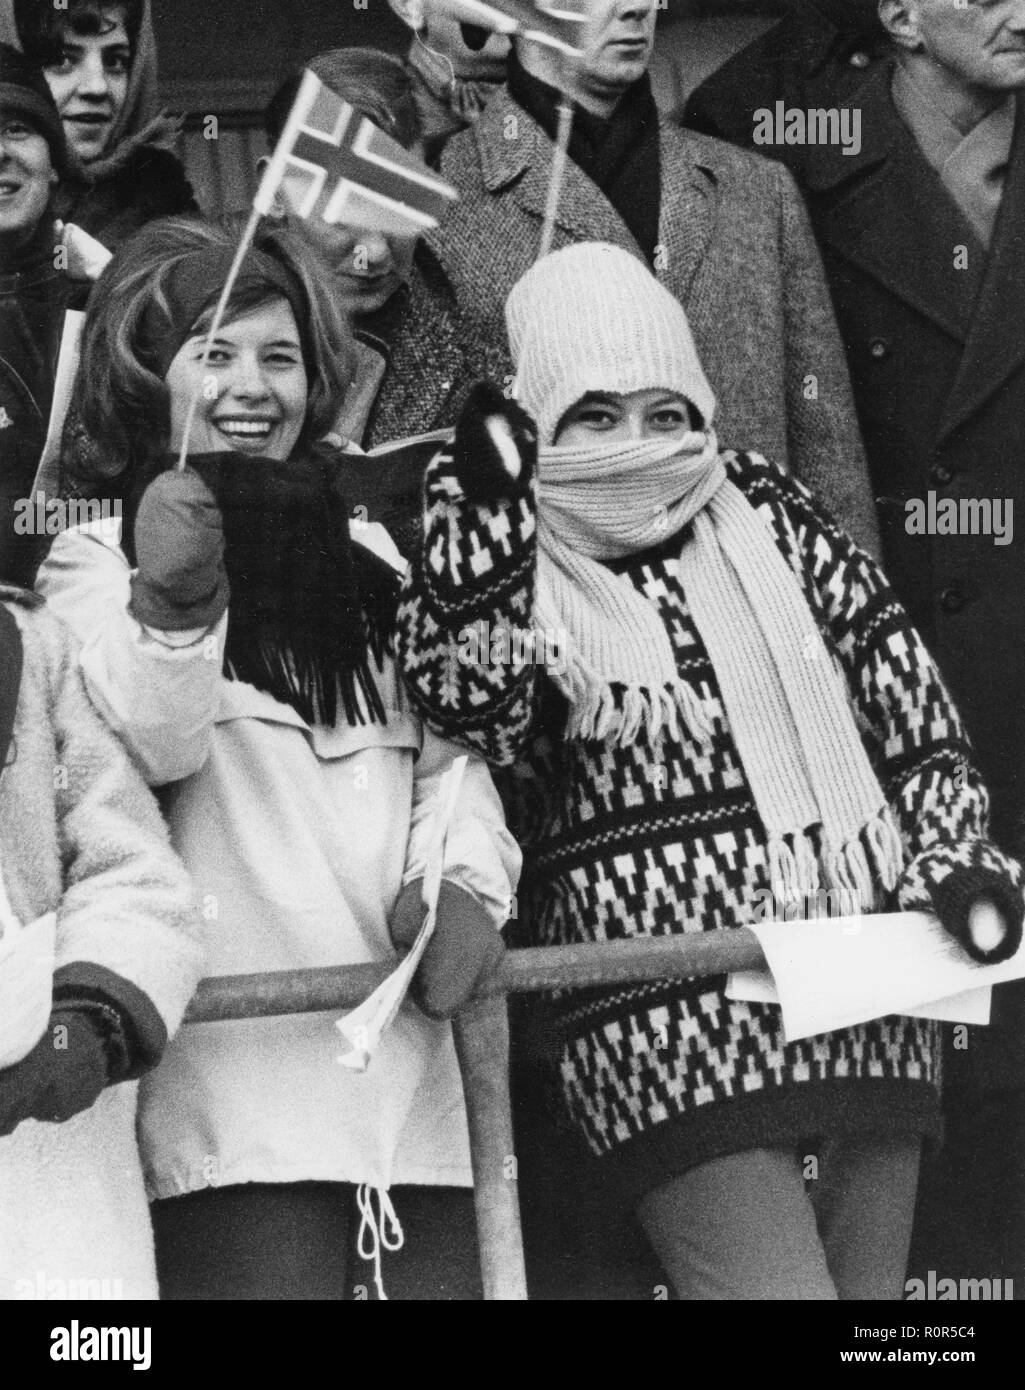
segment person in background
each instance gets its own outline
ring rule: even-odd
[[[510,46],[507,36],[457,21],[437,0],[388,0],[393,11],[415,34],[405,59],[423,135],[425,158],[435,165],[449,137],[473,123],[504,81]]]
[[[774,110],[779,100],[790,110],[830,109],[846,101],[872,68],[884,60],[888,46],[877,16],[877,0],[801,0],[790,6],[777,24],[710,75],[688,98],[680,121],[693,131],[723,139],[785,163],[801,185],[807,145],[755,146],[755,112],[764,109]]]
[[[526,856],[521,910],[533,946],[564,946],[732,929],[759,920],[816,917],[826,892],[851,916],[900,908],[935,912],[966,962],[1007,960],[1022,943],[1022,868],[988,839],[987,798],[960,720],[926,649],[878,568],[798,481],[755,453],[720,452],[712,424],[716,404],[679,302],[624,248],[584,242],[543,257],[514,288],[506,309],[520,405],[482,387],[520,448],[515,471],[479,430],[476,447],[441,452],[428,468],[425,534],[400,609],[398,654],[415,705],[429,724],[502,764],[505,804]],[[938,1024],[921,1018],[888,1017],[788,1043],[777,1006],[729,999],[721,976],[560,992],[552,1001],[547,1056],[565,1117],[586,1139],[602,1175],[607,1220],[634,1210],[680,1299],[902,1299],[921,1146],[940,1132]],[[533,659],[495,663],[466,647],[462,614],[485,606],[488,629],[534,636]]]
[[[60,119],[43,77],[16,49],[0,43],[0,579],[29,585],[47,540],[24,531],[19,522],[18,502],[29,500],[45,441],[65,311],[83,304],[87,288],[67,274],[56,252],[61,237],[55,227],[54,196],[58,181],[66,166],[67,154]]]
[[[497,380],[512,379],[502,315],[509,291],[538,256],[549,185],[561,82],[567,82],[576,107],[565,177],[556,214],[554,247],[593,238],[620,245],[639,256],[689,311],[692,328],[720,404],[720,434],[728,447],[762,449],[810,486],[871,551],[878,543],[874,505],[850,394],[847,370],[819,259],[800,197],[783,166],[683,130],[658,116],[648,76],[656,19],[655,0],[589,0],[583,58],[569,66],[551,49],[516,37],[506,85],[473,126],[450,139],[439,167],[461,195],[441,226],[427,237],[455,291],[467,339],[478,356],[488,353],[502,364],[481,368]]]
[[[1013,525],[1025,506],[1021,466],[1022,420],[1025,416],[1025,284],[1021,272],[1021,230],[1025,220],[1025,3],[1021,0],[965,5],[953,0],[881,0],[877,8],[891,53],[846,101],[861,112],[864,148],[852,158],[827,145],[808,151],[802,178],[845,344],[880,518],[883,563],[899,597],[933,653],[968,726],[992,800],[994,837],[1011,853],[1025,848],[1025,610],[1025,561]],[[945,1079],[946,1143],[939,1163],[925,1170],[914,1262],[918,1275],[931,1269],[957,1276],[1013,1278],[1018,1297],[1025,1297],[1025,986],[1017,983],[996,989],[991,1024],[948,1039]],[[957,518],[936,523],[938,510]]]
[[[155,217],[194,210],[197,203],[174,147],[179,125],[159,111],[156,47],[149,0],[70,0],[59,8],[49,0],[0,0],[0,39],[21,47],[34,65],[43,69],[62,119],[70,153],[69,168],[58,189],[56,212],[60,219],[76,224],[113,251],[127,235]]]
[[[81,666],[90,695],[162,797],[172,834],[212,920],[211,974],[250,973],[387,960],[412,944],[423,919],[423,880],[441,781],[459,750],[430,734],[412,714],[389,655],[402,560],[383,527],[352,522],[338,452],[320,447],[347,388],[350,340],[341,302],[308,245],[281,226],[262,225],[247,255],[208,360],[203,345],[241,230],[180,217],[150,224],[124,246],[96,287],[83,338],[82,423],[97,442],[95,487],[125,504],[119,541],[88,523],[57,536],[37,585],[83,640]],[[520,862],[485,764],[472,757],[448,834],[437,927],[414,980],[422,1012],[407,1002],[364,1073],[339,1066],[338,1011],[198,1026],[176,1040],[142,1097],[139,1134],[151,1193],[162,1291],[168,1299],[358,1299],[372,1281],[354,1252],[373,1258],[397,1239],[388,1186],[407,1233],[406,1250],[387,1261],[384,1281],[396,1297],[480,1297],[466,1119],[449,1018],[498,958]],[[174,470],[192,400],[197,401],[186,470]]]
[[[432,251],[424,240],[293,216],[284,202],[281,209],[294,231],[312,244],[330,269],[351,321],[356,342],[356,372],[334,430],[339,439],[367,447],[453,425],[469,384],[464,339],[454,294]],[[423,158],[423,130],[409,73],[395,57],[372,49],[343,48],[317,55],[306,64],[330,89],[407,150]],[[296,72],[281,85],[265,112],[265,127],[271,147],[278,141],[302,77]]]
[[[156,1299],[154,1245],[135,1130],[138,1078],[156,1066],[198,982],[202,966],[202,919],[184,868],[171,850],[158,807],[123,748],[88,700],[70,634],[38,596],[0,585],[0,1078],[0,1299],[79,1299]],[[57,915],[52,956],[45,935],[48,915]]]

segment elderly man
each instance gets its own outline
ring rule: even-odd
[[[581,240],[610,241],[638,255],[685,305],[719,405],[720,436],[726,446],[759,450],[800,475],[871,549],[876,543],[874,507],[849,392],[847,372],[818,256],[797,191],[783,167],[659,121],[648,79],[656,12],[655,0],[591,0],[580,61],[566,63],[554,49],[517,39],[505,90],[497,95],[474,126],[451,139],[442,157],[441,172],[460,188],[461,199],[431,242],[455,290],[467,330],[485,350],[506,352],[503,310],[506,296],[537,255],[553,156],[560,86],[571,92],[576,108],[566,173],[556,220],[554,247]]]
[[[434,164],[450,137],[474,122],[504,81],[510,43],[506,36],[457,21],[433,0],[388,0],[393,12],[415,33],[406,61],[421,122],[426,158]]]
[[[1022,447],[1025,412],[1025,282],[1020,271],[1025,205],[1025,0],[879,0],[879,15],[893,49],[890,63],[869,75],[848,103],[861,112],[864,146],[854,158],[825,147],[810,150],[802,177],[848,352],[858,411],[880,509],[884,563],[897,592],[934,651],[973,737],[981,770],[992,794],[994,831],[1007,847],[1020,851],[1025,839],[1025,560],[1013,534],[1014,511],[1025,508]],[[1025,989],[1010,985],[996,992],[991,1027],[953,1035],[947,1074],[948,1143],[941,1164],[924,1185],[918,1240],[920,1272],[1013,1278],[1025,1297]]]

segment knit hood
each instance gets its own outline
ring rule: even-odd
[[[538,424],[541,447],[552,445],[561,418],[588,392],[620,393],[659,389],[680,393],[699,411],[706,430],[715,414],[715,397],[701,367],[685,311],[636,256],[606,243],[577,243],[542,258],[515,284],[506,304],[506,319],[512,356],[516,366],[519,398]]]
[[[81,162],[69,147],[68,168],[73,177],[86,184],[100,183],[126,168],[141,147],[172,149],[181,124],[160,111],[156,43],[152,21],[150,0],[144,0],[143,12],[135,41],[126,99],[113,127],[107,151],[103,157],[86,165]],[[0,0],[0,41],[21,50],[23,46],[15,15],[15,0]]]

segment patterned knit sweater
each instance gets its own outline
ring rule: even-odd
[[[716,678],[680,583],[678,558],[685,531],[658,548],[613,564],[660,610],[684,676],[703,693],[716,719],[710,752],[686,737],[652,746],[643,735],[629,748],[565,737],[564,704],[545,674],[495,634],[527,627],[533,599],[535,504],[530,486],[494,504],[465,500],[449,461],[441,457],[429,469],[424,542],[405,592],[400,617],[400,655],[413,696],[429,723],[479,749],[501,766],[509,823],[526,850],[519,909],[529,945],[593,942],[740,927],[755,918],[768,890],[766,838],[732,737]],[[897,1016],[788,1045],[783,1040],[778,1007],[726,1000],[723,977],[562,993],[553,1003],[560,1024],[554,1061],[568,1115],[635,1197],[676,1171],[745,1148],[808,1142],[839,1131],[886,1130],[928,1135],[938,1127],[938,1025]],[[966,902],[985,889],[1020,906],[1021,870],[987,840],[987,802],[962,725],[932,660],[876,565],[831,520],[803,485],[754,454],[725,454],[728,474],[756,508],[800,582],[816,624],[847,678],[852,707],[878,778],[900,825],[907,863],[896,895],[902,907],[930,909],[953,884]],[[893,908],[880,892],[877,910]]]

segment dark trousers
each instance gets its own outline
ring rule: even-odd
[[[1014,1299],[1025,1300],[1025,1090],[987,1090],[959,1085],[950,1088],[944,1098],[945,1137],[942,1149],[923,1166],[912,1246],[909,1275],[926,1281],[930,1270],[939,1278],[1014,1280]]]
[[[247,1184],[208,1189],[158,1201],[151,1205],[161,1299],[215,1301],[268,1300],[376,1301],[373,1265],[359,1257],[356,1247],[360,1221],[353,1185],[325,1182]],[[472,1190],[451,1188],[396,1187],[389,1194],[406,1236],[402,1250],[382,1253],[382,1281],[389,1300],[470,1301],[482,1299]]]

